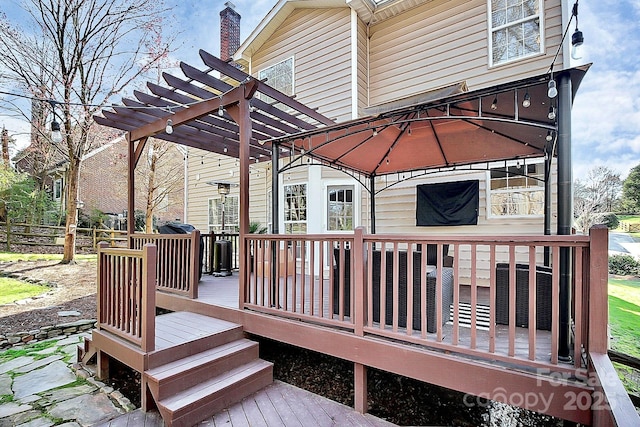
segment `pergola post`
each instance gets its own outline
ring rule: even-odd
[[[149,137],[140,138],[136,147],[134,139],[133,141],[131,132],[127,132],[126,136],[128,144],[128,169],[127,192],[127,234],[131,235],[135,233],[135,170],[143,150]],[[129,243],[126,244],[129,248]]]
[[[558,191],[557,199],[558,211],[558,218],[557,235],[568,235],[572,234],[573,212],[571,142],[571,123],[572,89],[570,74],[565,72],[559,75],[558,96]],[[562,360],[571,360],[571,274],[572,268],[570,248],[560,248],[560,281],[559,286],[560,290],[559,301],[560,305],[559,322],[558,357]]]
[[[370,206],[371,224],[370,228],[371,234],[376,234],[376,218],[375,195],[375,175],[371,175],[369,179],[370,179]]]

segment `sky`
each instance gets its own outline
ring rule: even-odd
[[[588,171],[597,166],[605,166],[625,178],[631,168],[640,164],[640,23],[640,0],[584,0],[579,3],[579,28],[584,34],[583,58],[571,65],[593,63],[582,83],[574,102],[572,118],[572,139],[573,179],[585,179]],[[185,0],[165,0],[165,4],[172,8],[173,20],[167,23],[171,28],[185,30],[176,35],[176,49],[173,53],[176,62],[183,61],[199,68],[202,63],[198,55],[199,48],[218,56],[219,52],[219,12],[224,8],[225,1]],[[241,40],[245,40],[278,0],[232,0],[241,16]],[[20,122],[2,115],[0,110],[0,127],[4,126],[20,141],[26,141],[29,123]],[[0,11],[5,12],[10,19],[18,13],[14,0],[0,0]],[[572,23],[565,43],[569,43],[576,23]]]

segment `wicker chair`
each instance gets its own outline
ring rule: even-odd
[[[421,331],[421,316],[422,302],[420,297],[421,293],[421,279],[424,269],[422,265],[422,252],[413,252],[413,330]],[[398,327],[406,327],[407,307],[407,252],[401,251],[398,254],[399,269],[398,267],[398,289],[399,301],[398,312]],[[385,324],[391,325],[393,321],[393,252],[386,252],[385,293]],[[436,286],[436,273],[428,273],[426,282],[427,290],[426,300],[427,320],[427,331],[433,333],[437,331],[435,290]],[[373,291],[373,321],[380,322],[381,251],[374,251],[372,263],[373,273],[373,281],[372,285]],[[442,277],[442,325],[449,320],[451,306],[453,298],[453,269],[445,266]]]
[[[344,280],[344,301],[343,299],[344,308],[343,312],[345,316],[350,316],[350,305],[351,283],[350,249],[344,248],[344,254],[345,264],[343,268]],[[340,266],[340,248],[334,248],[334,259],[335,261],[333,269],[333,314],[339,314],[339,290],[340,278],[339,274]]]
[[[550,267],[536,266],[536,328],[542,330],[551,330],[552,304],[552,271]],[[523,327],[528,327],[529,317],[529,266],[522,264],[516,264],[516,326]],[[496,324],[509,324],[509,263],[498,263],[496,267]]]

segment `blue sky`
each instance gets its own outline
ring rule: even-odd
[[[593,65],[583,81],[574,103],[572,128],[573,132],[572,145],[574,179],[583,179],[591,168],[602,165],[607,166],[625,177],[631,168],[640,164],[640,30],[640,0],[615,1],[611,0],[583,1],[579,5],[579,27],[585,38],[583,58],[572,65],[592,62]],[[219,55],[219,13],[224,7],[224,1],[180,0],[164,0],[173,10],[174,20],[168,23],[167,27],[185,29],[177,37],[177,50],[174,54],[175,59],[199,66],[198,50],[203,49],[215,55]],[[234,0],[235,8],[241,15],[241,40],[245,39],[275,4],[277,0]],[[0,111],[0,127],[4,124],[11,131],[19,131],[26,126],[2,117]],[[0,0],[0,10],[5,11],[10,18],[15,7],[12,0]],[[573,23],[567,38],[573,33]]]

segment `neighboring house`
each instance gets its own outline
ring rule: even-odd
[[[121,136],[85,155],[81,162],[79,197],[84,204],[82,209],[85,214],[90,214],[92,210],[98,210],[111,216],[108,226],[118,228],[124,223],[124,213],[127,207],[128,145],[125,137]],[[183,216],[184,196],[184,182],[183,178],[184,160],[180,145],[168,144],[169,152],[161,158],[158,168],[156,185],[159,189],[161,199],[154,211],[154,216],[158,224],[176,221],[180,222]],[[136,210],[145,211],[144,203],[147,199],[147,183],[146,176],[147,168],[140,165],[138,171],[140,176],[136,181],[136,196],[138,203]],[[168,178],[163,172],[168,170],[177,171]]]
[[[460,91],[473,90],[547,73],[557,51],[569,7],[566,1],[531,1],[507,2],[482,0],[462,1],[434,1],[412,0],[382,1],[355,0],[351,1],[327,0],[292,1],[280,0],[231,58],[246,72],[339,122],[367,115],[364,109],[391,104],[406,105],[418,98],[429,98],[434,90],[454,86]],[[399,176],[377,177],[378,186],[396,184],[376,195],[377,233],[496,235],[508,233],[531,234],[544,232],[544,158],[482,165],[467,170],[442,172],[427,177],[404,180]],[[371,227],[370,196],[357,181],[338,171],[321,166],[295,168],[282,175],[280,182],[280,233],[313,233],[351,231],[358,226]],[[219,230],[221,198],[214,187],[205,183],[222,181],[239,182],[236,160],[189,148],[187,221],[203,231]],[[479,203],[476,225],[423,227],[416,225],[416,201],[418,184],[478,181]],[[257,163],[251,166],[251,196],[250,219],[272,227],[270,210],[271,182],[270,164]],[[237,188],[233,187],[225,205],[227,225],[237,222]],[[551,172],[552,210],[551,231],[556,229],[556,172],[555,161]],[[568,67],[568,56],[562,50],[555,63],[556,70]],[[225,31],[228,8],[221,13],[222,41],[230,37]]]

